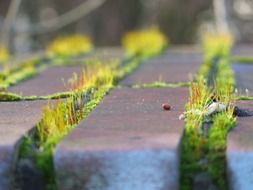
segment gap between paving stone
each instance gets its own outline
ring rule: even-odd
[[[35,101],[33,102],[0,102],[0,140],[1,138],[0,147],[0,190],[7,190],[12,188],[13,184],[14,171],[14,167],[16,160],[16,152],[18,149],[18,144],[19,140],[33,128],[37,123],[41,117],[42,108],[48,101]]]
[[[127,86],[125,85],[121,86],[123,85],[118,85],[117,88],[127,87],[130,88],[176,88],[189,87],[191,83],[192,82],[183,82],[173,83],[169,83],[157,81],[156,81],[152,83],[148,83],[138,84]]]
[[[168,89],[139,89],[123,88],[121,89],[115,89],[108,94],[98,107],[67,136],[57,146],[55,151],[54,160],[55,170],[59,189],[64,190],[80,189],[93,190],[125,189],[146,190],[174,190],[179,188],[179,165],[179,146],[184,128],[184,122],[177,119],[179,115],[184,111],[184,106],[187,101],[188,95],[188,89],[184,88]],[[163,111],[161,104],[168,101],[172,106],[172,111]]]

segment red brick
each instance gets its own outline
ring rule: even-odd
[[[19,140],[33,128],[37,123],[41,117],[41,113],[43,105],[47,103],[46,101],[34,101],[30,102],[0,102],[0,140],[1,138],[0,145],[0,189],[6,190],[11,189],[11,185],[13,185],[13,181],[11,181],[13,176],[13,164],[15,163],[16,155],[16,149],[18,145]]]
[[[181,53],[171,52],[169,51],[163,55],[144,62],[133,74],[127,77],[122,81],[121,85],[130,85],[148,83],[159,81],[170,83],[182,82],[186,82],[190,81],[197,72],[202,62],[201,54],[197,53]]]
[[[171,89],[134,89],[125,88],[113,90],[91,114],[65,138],[56,148],[54,159],[59,189],[63,190],[86,189],[132,189],[139,190],[143,189],[148,190],[174,190],[178,189],[178,177],[179,173],[178,162],[179,152],[178,152],[180,140],[183,133],[184,125],[183,121],[178,120],[178,116],[184,111],[184,106],[187,101],[188,89],[183,88]],[[172,110],[168,112],[163,110],[161,104],[167,102],[172,106]]]

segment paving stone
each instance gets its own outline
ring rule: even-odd
[[[10,87],[8,91],[26,96],[38,95],[39,96],[48,95],[59,92],[66,91],[70,90],[70,87],[68,83],[68,79],[70,79],[73,75],[73,73],[81,73],[83,66],[65,66],[61,67],[52,67],[44,71],[34,78],[20,83],[18,85]]]
[[[253,54],[253,45],[251,44],[247,44],[249,45],[237,45],[233,48],[232,53],[233,55],[238,56],[251,56],[252,58]]]
[[[252,163],[253,157],[253,117],[237,117],[237,125],[229,134],[227,140],[227,153],[226,151],[227,156],[228,178],[230,186],[230,190],[251,190],[253,186],[253,161]],[[241,101],[237,104],[242,108],[247,109],[253,111],[253,101]]]
[[[42,107],[48,102],[44,101],[33,101],[31,102],[1,102],[0,105],[0,164],[0,190],[9,190],[13,184],[12,177],[13,168],[13,164],[15,161],[15,156],[16,148],[17,144],[21,137],[34,127],[41,117],[41,113]]]
[[[57,145],[54,158],[55,169],[58,183],[58,188],[62,190],[74,190],[78,189],[93,190],[127,190],[131,189],[138,190],[178,190],[179,164],[179,145],[185,123],[177,118],[183,111],[188,95],[188,89],[184,88],[168,89],[137,89],[123,88],[113,90],[109,95],[107,95],[100,105],[66,137]],[[164,111],[160,105],[167,102],[172,106],[172,111]]]
[[[124,57],[124,50],[122,48],[118,47],[113,47],[109,48],[98,48],[95,53],[94,57],[99,56],[97,57],[103,60],[119,59],[123,59],[121,58]]]
[[[201,46],[197,45],[173,45],[173,47],[168,48],[167,52],[176,53],[177,53],[184,54],[182,53],[191,54],[202,53],[202,49]]]
[[[236,87],[238,91],[238,95],[240,95],[253,96],[253,64],[233,64],[232,68],[233,68],[235,74],[236,82]]]
[[[169,49],[166,54],[150,60],[144,62],[136,71],[121,82],[121,85],[130,85],[148,83],[159,81],[171,83],[182,82],[186,82],[190,81],[193,77],[193,75],[197,73],[202,62],[202,58],[200,53],[184,53],[170,52]]]
[[[81,73],[84,66],[80,65],[76,65],[74,66],[63,66],[51,67],[47,69],[34,78],[20,83],[17,85],[9,88],[9,91],[12,92],[26,96],[30,96],[35,95],[39,96],[48,95],[59,92],[66,91],[70,90],[70,86],[68,83],[68,79],[70,79],[73,75],[73,73],[77,73],[77,74]],[[103,61],[107,61],[115,59],[120,59],[123,55],[122,51],[121,49],[113,48],[109,49],[100,49],[92,55],[85,58],[80,59],[83,63],[85,59],[93,58],[97,58],[103,60]],[[78,61],[77,59],[74,61]]]

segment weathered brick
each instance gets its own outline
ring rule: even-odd
[[[89,116],[66,137],[57,145],[54,158],[55,170],[59,189],[64,190],[84,189],[87,190],[116,190],[120,189],[151,190],[174,190],[178,189],[179,171],[178,161],[179,153],[178,149],[184,126],[184,122],[179,120],[178,117],[184,110],[184,106],[187,101],[188,89],[184,88],[168,89],[137,89],[124,88],[113,90]],[[161,104],[168,102],[172,107],[172,111],[163,111]]]
[[[70,90],[70,86],[68,83],[68,79],[72,77],[74,72],[80,74],[82,70],[82,66],[66,66],[62,67],[52,67],[39,74],[39,75],[32,79],[24,81],[17,85],[9,88],[9,91],[12,92],[26,96],[39,95],[37,96],[49,95],[55,93],[64,91],[68,91]]]
[[[186,82],[190,81],[199,69],[202,62],[201,54],[197,53],[187,53],[171,52],[169,51],[163,55],[144,62],[136,71],[120,83],[123,85],[132,85],[137,84],[150,83],[159,81],[171,83],[182,82]]]
[[[252,163],[253,155],[253,117],[238,117],[237,120],[237,125],[229,134],[227,140],[227,153],[226,151],[227,157],[228,177],[230,188],[232,190],[251,190],[253,186],[253,161]],[[242,101],[237,103],[239,107],[253,111],[253,101]]]
[[[250,57],[252,56],[252,52],[253,46],[252,44],[247,44],[249,45],[243,44],[245,45],[236,45],[232,50],[232,54],[236,56],[250,56]]]
[[[68,79],[72,77],[74,72],[75,73],[79,74],[81,73],[84,66],[85,65],[77,65],[73,66],[68,66],[50,67],[44,71],[34,78],[29,80],[24,81],[17,85],[9,88],[9,91],[12,92],[20,94],[26,96],[30,96],[35,95],[39,96],[48,95],[64,91],[69,91],[70,89],[70,84],[68,83]],[[94,59],[98,58],[104,61],[107,61],[116,59],[120,59],[123,55],[122,51],[123,50],[114,48],[115,49],[101,49],[80,60],[82,63],[87,59],[93,58]],[[77,58],[75,61],[78,62]]]
[[[35,101],[31,102],[0,102],[0,140],[1,138],[0,145],[0,190],[8,190],[12,188],[13,182],[13,176],[14,164],[16,160],[16,148],[20,139],[21,139],[23,135],[28,133],[28,131],[32,129],[40,119],[42,107],[48,102],[45,101]]]

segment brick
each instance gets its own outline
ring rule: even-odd
[[[122,48],[118,47],[109,47],[104,48],[96,48],[96,50],[92,52],[87,54],[88,55],[82,55],[71,59],[70,62],[75,63],[83,63],[85,59],[98,59],[102,60],[106,62],[106,61],[117,60],[121,60],[124,56],[124,50]]]
[[[0,102],[0,140],[1,138],[0,145],[0,190],[6,190],[10,189],[13,184],[13,174],[14,170],[13,165],[16,160],[16,150],[18,146],[18,143],[24,134],[26,134],[34,127],[41,117],[41,113],[42,107],[47,103],[44,101],[35,101],[31,102]]]
[[[72,190],[77,189],[94,190],[98,189],[109,190],[128,189],[143,190],[175,190],[179,188],[178,182],[179,174],[179,144],[183,133],[184,125],[183,121],[178,120],[178,116],[184,111],[184,106],[187,101],[188,89],[184,88],[168,89],[138,89],[123,88],[113,90],[102,102],[99,106],[66,137],[57,146],[55,151],[54,160],[55,170],[59,189],[64,190]],[[163,111],[161,104],[168,102],[172,107],[172,111]]]
[[[252,52],[253,47],[252,44],[247,45],[243,44],[245,45],[237,45],[233,48],[232,53],[233,55],[238,56],[249,56],[251,57],[252,55],[253,50]]]
[[[249,64],[233,64],[232,68],[233,68],[235,74],[236,82],[236,87],[238,91],[238,95],[246,95],[253,96],[253,74],[252,76],[253,70],[253,65]]]
[[[98,57],[98,58],[103,60],[108,61],[112,59],[122,59],[124,56],[124,50],[121,48],[117,47],[114,47],[110,48],[100,48],[96,49],[95,54],[94,53],[93,57]]]
[[[202,48],[200,46],[196,45],[197,46],[191,45],[173,45],[173,47],[169,48],[167,51],[167,52],[185,54],[194,54],[198,53],[198,54],[202,53]]]
[[[252,126],[253,121],[253,117],[238,117],[237,120],[237,125],[229,134],[227,140],[227,150],[226,152],[227,156],[228,178],[229,183],[230,187],[230,190],[248,190],[252,189],[253,185],[253,161],[252,163],[253,155],[253,124]],[[253,111],[253,101],[240,101],[238,104],[239,107]]]
[[[194,74],[196,74],[202,62],[201,54],[197,53],[180,53],[174,50],[174,52],[170,52],[169,49],[165,54],[156,58],[146,61],[132,74],[122,81],[121,85],[130,85],[148,83],[159,81],[171,83],[182,82],[187,82],[191,80]]]
[[[68,83],[68,79],[72,77],[74,72],[79,74],[82,70],[82,66],[64,66],[62,67],[51,67],[51,68],[44,71],[34,78],[20,83],[16,86],[10,87],[8,91],[26,96],[30,96],[35,95],[39,96],[48,95],[59,92],[66,91],[70,90],[70,87]]]
[[[73,75],[73,73],[77,73],[77,74],[81,73],[84,66],[85,65],[77,65],[73,66],[65,66],[51,67],[47,69],[34,78],[29,80],[24,81],[17,85],[9,88],[9,91],[15,93],[27,96],[37,95],[38,96],[49,95],[51,94],[70,90],[70,86],[68,83],[68,79],[70,79]],[[123,50],[114,48],[108,49],[100,49],[93,54],[79,60],[80,62],[84,62],[85,59],[94,58],[98,58],[104,61],[107,61],[115,59],[120,59],[123,55],[122,51]],[[77,62],[78,62],[78,59],[73,60]]]

